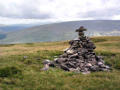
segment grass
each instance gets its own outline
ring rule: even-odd
[[[100,55],[104,56],[105,62],[107,64],[111,65],[112,69],[112,71],[108,72],[94,72],[90,74],[86,75],[84,75],[72,72],[66,72],[62,70],[56,68],[52,68],[51,67],[49,71],[43,71],[39,70],[43,67],[42,61],[45,59],[49,59],[52,60],[56,57],[62,54],[64,49],[68,47],[69,47],[68,42],[69,41],[57,42],[35,43],[20,44],[10,45],[1,45],[0,48],[0,90],[49,90],[120,90],[120,84],[119,86],[120,80],[120,37],[93,37],[92,39],[95,44],[97,47],[95,51],[98,55]]]

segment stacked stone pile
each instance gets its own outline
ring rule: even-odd
[[[53,67],[57,67],[62,69],[66,71],[81,72],[86,74],[87,73],[93,72],[96,71],[109,71],[110,69],[110,67],[104,64],[103,57],[101,56],[97,56],[94,51],[94,50],[96,47],[93,42],[89,38],[84,35],[84,31],[86,31],[86,30],[82,25],[80,28],[75,31],[78,32],[79,37],[77,38],[79,39],[72,40],[69,42],[70,46],[69,48],[65,50],[63,55],[61,55],[57,58],[52,61],[47,60],[43,62],[45,64],[45,68],[44,66],[43,70],[47,70],[49,66]]]

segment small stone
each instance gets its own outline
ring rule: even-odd
[[[27,56],[22,57],[25,59],[26,59],[29,57]]]
[[[72,50],[68,50],[66,52],[69,54],[71,54],[75,51]]]
[[[86,65],[87,67],[91,67],[93,65],[91,63],[87,63]]]
[[[78,57],[78,53],[72,55],[68,58],[77,58]]]
[[[90,71],[86,71],[88,72],[82,72],[82,74],[87,75],[85,74],[90,74]]]
[[[76,73],[80,73],[80,72],[79,68],[73,69],[75,68],[71,68],[68,70]]]
[[[67,58],[68,54],[67,56],[67,53],[65,53],[61,56],[64,58]]]
[[[102,68],[106,68],[106,65],[103,64],[99,66]]]
[[[43,64],[48,64],[52,61],[48,60],[45,60],[44,62],[43,60]]]
[[[109,71],[109,69],[103,68],[101,68],[101,71]]]
[[[69,69],[65,64],[61,64],[60,66],[63,70],[68,71],[69,71]]]
[[[106,64],[106,69],[110,69],[111,68],[107,65]]]
[[[67,48],[62,51],[66,52],[69,48]]]
[[[90,70],[93,71],[99,71],[99,67],[94,65],[95,66],[90,67]]]
[[[98,65],[103,65],[103,63],[102,62],[98,62]]]
[[[67,58],[59,58],[55,61],[58,63],[62,63],[67,61]]]
[[[49,69],[49,65],[47,63],[46,65],[45,63],[44,68],[40,69],[43,71],[47,71]]]

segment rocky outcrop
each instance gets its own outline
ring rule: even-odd
[[[80,28],[75,31],[78,32],[79,37],[77,38],[79,39],[72,40],[69,42],[70,46],[70,47],[63,52],[65,53],[61,55],[57,58],[53,60],[55,61],[48,61],[50,60],[44,61],[44,63],[45,67],[42,69],[45,70],[43,69],[47,70],[45,69],[46,67],[48,71],[48,66],[61,68],[62,69],[66,71],[68,71],[79,72],[77,73],[82,72],[84,74],[97,71],[109,71],[110,69],[110,67],[109,66],[104,64],[104,61],[102,56],[97,56],[95,52],[94,51],[94,50],[96,47],[92,41],[91,41],[89,37],[86,37],[83,32],[87,30],[82,26]]]

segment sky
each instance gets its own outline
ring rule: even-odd
[[[55,22],[67,21],[90,20],[120,20],[120,0],[0,0],[0,24],[21,24],[38,23]]]

